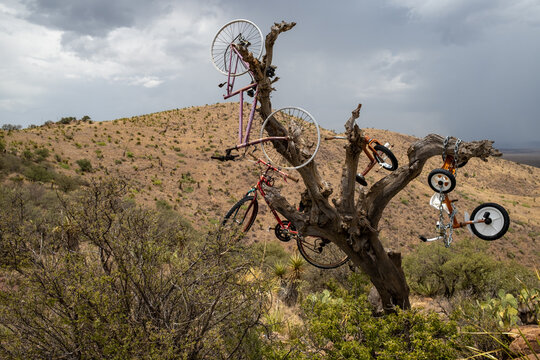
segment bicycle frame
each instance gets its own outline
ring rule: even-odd
[[[364,136],[365,142],[362,148],[363,151],[370,160],[370,162],[362,172],[361,175],[364,176],[378,163],[375,157],[375,155],[377,152],[374,148],[375,145],[383,145],[377,140],[372,138],[370,139],[366,136],[365,137]]]
[[[234,74],[239,67],[240,61],[248,70],[250,66],[244,61],[241,55],[236,48],[235,44],[230,44],[231,49],[229,59],[229,70],[227,80],[227,91],[223,96],[225,100],[237,95],[239,95],[239,117],[238,144],[225,150],[228,156],[232,150],[238,150],[245,147],[258,144],[263,142],[277,140],[288,140],[288,137],[280,136],[266,137],[251,141],[249,139],[254,118],[256,107],[258,102],[257,97],[259,92],[258,83],[253,82],[246,86],[234,91],[235,76],[230,75],[234,65]],[[243,113],[244,97],[244,93],[251,90],[255,91],[253,97],[254,99],[250,110],[249,119],[246,126],[245,135],[244,132],[244,118]],[[233,54],[237,55],[236,61],[233,65]],[[254,77],[250,69],[248,72],[253,81]]]
[[[255,164],[264,164],[267,168],[260,176],[258,181],[256,185],[246,193],[246,195],[253,194],[254,198],[253,201],[257,201],[257,192],[261,194],[266,203],[274,217],[282,229],[287,229],[290,233],[294,235],[298,235],[298,232],[290,229],[292,223],[289,222],[287,225],[282,221],[277,212],[270,203],[262,186],[264,184],[270,187],[273,187],[273,183],[271,177],[267,176],[269,172],[272,171],[276,172],[283,176],[284,180],[291,177],[287,174],[283,172],[262,160],[263,159],[258,159]]]
[[[454,163],[454,156],[450,155],[446,155],[446,158],[442,168],[443,169],[450,171],[454,176],[456,172],[456,169]]]
[[[463,222],[459,222],[456,216],[457,210],[453,217],[449,214],[453,214],[455,210],[452,203],[458,201],[458,199],[452,200],[451,201],[447,193],[445,193],[442,202],[446,208],[447,212],[452,218],[452,228],[455,229],[467,227],[472,234],[472,232],[469,225],[474,224],[481,223],[485,223],[485,219],[480,219],[476,221],[470,221],[468,218],[468,214],[466,213],[465,218]],[[450,155],[446,155],[446,157],[442,169],[448,170],[453,174],[457,173],[456,172],[455,164],[454,160],[454,156]],[[433,238],[426,238],[421,236],[421,239],[426,242],[436,241],[445,237],[440,235]],[[444,224],[438,224],[438,226],[442,226]],[[434,196],[441,195],[436,193]]]
[[[464,220],[466,221],[460,222],[458,221],[454,215],[452,226],[455,229],[465,227],[472,224],[480,223],[484,223],[486,219],[480,219],[476,221]],[[447,194],[446,193],[443,202],[446,206],[450,214],[454,211],[452,204],[454,202],[458,200],[450,200]]]
[[[366,136],[364,136],[364,144],[362,145],[362,149],[370,161],[370,162],[362,172],[361,175],[364,176],[378,163],[376,157],[377,151],[373,146],[378,145],[384,146],[377,140],[373,138],[369,138]],[[325,140],[340,139],[348,139],[344,136],[332,136],[330,137],[326,137]]]

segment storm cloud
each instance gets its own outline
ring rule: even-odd
[[[0,6],[0,48],[3,58],[0,68],[0,122],[28,125],[69,116],[89,115],[96,120],[107,120],[174,108],[220,102],[222,92],[216,85],[225,79],[210,64],[209,48],[215,33],[221,25],[235,18],[245,18],[254,21],[266,35],[273,21],[296,21],[298,26],[281,36],[276,45],[274,62],[281,79],[272,100],[275,107],[295,105],[308,109],[324,127],[340,131],[351,110],[360,102],[364,104],[359,125],[378,127],[420,136],[433,132],[461,137],[466,140],[490,138],[501,146],[536,142],[540,121],[536,111],[540,90],[540,4],[535,0],[502,1],[433,0],[339,1],[284,1],[262,2],[238,0],[228,1],[156,1],[5,0]]]

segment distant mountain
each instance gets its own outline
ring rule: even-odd
[[[215,153],[222,153],[225,148],[234,144],[237,138],[237,102],[173,110],[97,123],[78,121],[67,124],[56,124],[2,133],[6,151],[22,155],[27,150],[42,148],[49,150],[47,160],[58,173],[73,175],[77,172],[84,178],[118,176],[128,179],[132,185],[131,194],[136,201],[153,206],[167,206],[175,209],[198,228],[214,228],[232,205],[244,195],[257,180],[259,169],[246,159],[223,163],[209,158]],[[458,218],[462,220],[464,210],[470,213],[481,202],[496,202],[506,207],[512,220],[509,232],[504,238],[490,243],[490,250],[500,258],[515,258],[530,266],[540,263],[540,169],[497,158],[484,162],[475,158],[457,172],[457,186],[450,197],[458,200]],[[435,157],[428,162],[421,175],[393,199],[384,214],[380,224],[381,238],[387,247],[398,251],[409,252],[420,246],[430,246],[419,241],[418,235],[434,235],[438,211],[430,207],[429,200],[433,193],[426,181],[429,171],[442,165],[441,157]],[[316,160],[323,177],[333,184],[335,195],[338,191],[344,154],[343,141],[323,141]],[[418,138],[384,130],[366,129],[368,135],[393,145],[392,150],[401,164],[407,163],[407,148]],[[272,229],[276,223],[265,206],[261,205],[258,218],[250,237],[251,241],[276,241]],[[276,183],[292,203],[298,203],[303,184],[286,183],[276,178]],[[388,173],[384,170],[373,171],[367,175],[368,185],[373,184]],[[471,236],[467,230],[457,230],[453,241]],[[362,154],[359,167],[363,168],[368,161]],[[331,134],[329,130],[323,130],[323,136]],[[294,244],[286,243],[285,247],[294,248]],[[259,122],[252,135],[257,135]],[[81,172],[83,167],[92,172]],[[256,155],[264,156],[257,150]]]

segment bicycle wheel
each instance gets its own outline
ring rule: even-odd
[[[270,163],[277,167],[284,169],[298,169],[308,164],[315,156],[319,148],[320,142],[320,131],[319,126],[313,116],[303,109],[298,107],[286,107],[275,111],[267,117],[262,126],[260,134],[261,138],[273,136],[287,136],[289,140],[274,140],[261,142],[261,147],[264,154]]]
[[[391,150],[380,144],[375,144],[374,149],[378,152],[374,154],[378,164],[382,166],[385,170],[392,171],[396,170],[398,166],[398,162],[395,156]]]
[[[220,232],[227,232],[232,238],[236,238],[247,232],[250,229],[254,222],[258,212],[258,201],[254,196],[248,195],[236,203],[226,214],[222,222]]]
[[[454,189],[456,185],[456,180],[453,174],[449,171],[445,169],[433,169],[428,176],[428,183],[433,190],[437,192],[448,193]]]
[[[216,69],[227,76],[230,70],[230,76],[240,76],[248,71],[239,57],[235,52],[231,52],[231,44],[242,44],[248,47],[255,58],[260,59],[264,44],[261,30],[252,21],[241,19],[236,19],[224,25],[216,34],[212,43],[211,50],[211,59]]]
[[[335,244],[323,238],[311,236],[297,236],[297,246],[301,254],[306,260],[309,263],[316,267],[324,269],[330,269],[339,267],[346,263],[349,259],[347,255]]]
[[[498,239],[506,233],[509,227],[510,221],[507,211],[501,206],[495,203],[484,203],[475,208],[471,214],[471,221],[485,220],[485,222],[477,223],[470,225],[473,233],[481,239],[490,241]]]

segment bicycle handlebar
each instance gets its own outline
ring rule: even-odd
[[[213,159],[218,160],[223,162],[226,161],[230,161],[228,160],[234,161],[240,155],[232,155],[229,153],[225,155],[214,155],[210,157]]]

